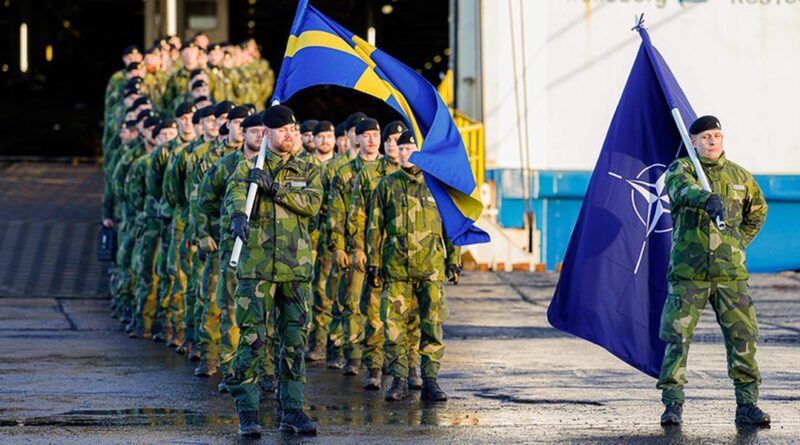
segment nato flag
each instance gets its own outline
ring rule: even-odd
[[[568,247],[559,281],[548,311],[548,320],[555,327],[601,346],[630,365],[653,377],[659,376],[665,345],[659,338],[660,315],[667,293],[667,271],[671,241],[671,222],[669,202],[665,187],[665,169],[681,152],[681,137],[671,111],[677,108],[688,125],[696,116],[664,60],[652,45],[645,28],[638,26],[642,42],[604,142]]]

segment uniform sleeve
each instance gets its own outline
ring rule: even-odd
[[[235,176],[237,179],[228,185],[231,203],[231,207],[229,208],[231,217],[235,213],[246,213],[246,203],[249,183],[243,178],[248,178],[250,169],[246,161],[241,161],[237,166]]]
[[[742,221],[739,227],[743,242],[745,247],[749,245],[758,233],[765,222],[767,213],[767,205],[762,191],[752,175],[748,175],[746,187],[748,193],[747,200],[744,204]]]
[[[201,185],[210,167],[207,157],[203,157],[196,165],[194,171],[194,175],[190,200],[190,216],[198,238],[202,238],[200,232],[210,233],[209,220],[207,215],[201,211],[199,206],[200,192]]]
[[[170,157],[165,170],[162,188],[162,194],[169,207],[174,209],[178,205],[177,196],[177,187],[175,175],[175,167],[178,155],[175,155]]]
[[[345,249],[344,231],[344,227],[346,216],[346,212],[344,208],[344,192],[345,187],[344,182],[338,173],[333,179],[331,184],[331,188],[327,210],[328,213],[329,245],[330,250]]]
[[[370,267],[380,267],[382,263],[384,223],[384,213],[386,182],[381,180],[372,195],[371,202],[368,207],[369,209],[366,232],[367,246],[367,265]]]
[[[215,163],[208,171],[205,175],[199,186],[197,198],[197,206],[201,216],[198,221],[197,232],[199,238],[212,235],[210,221],[214,218],[218,218],[220,214],[220,202],[221,198],[218,191],[219,187],[219,182],[224,180],[219,163]]]
[[[673,162],[668,169],[666,179],[666,188],[672,205],[695,208],[703,208],[711,193],[707,191],[703,190],[694,174],[694,170],[686,159],[680,159]]]
[[[446,254],[445,265],[459,265],[461,261],[460,247],[454,245],[447,235],[445,229],[444,224],[442,224],[442,232],[445,245]]]
[[[306,186],[296,190],[291,188],[281,187],[274,197],[274,201],[284,207],[302,216],[311,217],[317,214],[321,205],[323,191],[318,167],[310,164],[307,171]]]
[[[366,211],[367,197],[364,195],[369,192],[369,180],[362,170],[355,180],[350,200],[350,206],[347,216],[347,236],[352,242],[354,250],[365,251],[365,233],[367,216]]]

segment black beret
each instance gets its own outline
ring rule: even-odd
[[[143,96],[138,98],[132,103],[132,107],[134,107],[135,108],[145,104],[149,104],[149,99],[145,96]]]
[[[142,53],[146,56],[152,54],[156,52],[156,50],[160,50],[161,49],[156,47],[152,47],[147,49]]]
[[[273,105],[265,110],[262,114],[262,120],[265,126],[269,128],[279,128],[289,124],[297,123],[292,110],[288,107],[283,105]]]
[[[335,132],[335,129],[332,123],[328,121],[319,121],[321,122],[317,123],[313,129],[313,135],[316,135],[322,132]]]
[[[190,78],[192,78],[196,77],[196,76],[204,73],[205,71],[201,68],[197,68],[190,71]]]
[[[125,85],[125,88],[137,88],[141,86],[142,85],[144,81],[142,77],[138,76],[134,76],[127,81]]]
[[[239,118],[244,118],[254,114],[254,111],[249,107],[245,105],[235,107],[228,112],[228,120],[231,120]]]
[[[721,125],[719,121],[716,117],[709,115],[697,118],[691,125],[688,132],[692,135],[696,135],[706,131],[714,129],[721,130]]]
[[[126,120],[124,124],[125,127],[130,129],[131,128],[135,128],[138,122],[137,120]]]
[[[263,126],[262,117],[258,114],[251,114],[244,119],[240,125],[242,129],[246,129],[252,127]]]
[[[139,112],[136,118],[137,123],[138,122],[151,116],[152,113],[150,109],[146,109]]]
[[[190,102],[184,102],[179,105],[176,109],[175,114],[176,117],[180,117],[186,114],[193,113],[197,111],[197,110],[194,104]]]
[[[138,54],[140,51],[137,45],[130,45],[123,50],[122,55],[125,56],[131,54]]]
[[[394,121],[388,124],[384,129],[382,133],[382,141],[386,141],[391,135],[401,133],[407,129],[406,125],[402,121]]]
[[[123,97],[126,98],[132,95],[139,94],[139,90],[138,90],[134,88],[126,88],[124,92]],[[128,112],[133,111],[133,109],[128,109]]]
[[[335,130],[335,135],[337,138],[341,136],[345,136],[346,132],[346,126],[345,122],[343,122],[336,125]]]
[[[198,116],[199,120],[200,119],[213,115],[214,115],[215,107],[214,105],[210,105],[196,111],[195,116]]]
[[[217,42],[218,43],[212,43],[208,45],[207,50],[210,51],[217,49],[219,49],[221,50],[223,46],[221,43]]]
[[[186,48],[197,47],[197,46],[196,42],[192,39],[188,40],[187,40],[182,43],[181,50],[185,49]]]
[[[302,122],[300,130],[301,133],[312,132],[316,126],[319,122],[318,120],[310,119],[303,122]]]
[[[235,104],[230,101],[226,100],[217,104],[214,109],[214,113],[215,117],[219,117],[223,114],[230,112],[234,107],[235,109]]]
[[[206,86],[208,85],[205,81],[201,80],[195,80],[191,85],[190,90],[194,90],[199,87]]]
[[[126,70],[129,72],[133,70],[140,69],[144,66],[143,65],[141,62],[132,62],[126,66]]]
[[[361,112],[356,112],[347,117],[345,124],[345,129],[348,130],[356,126],[360,122],[367,118],[365,114]]]
[[[159,125],[161,121],[161,119],[156,116],[150,116],[145,119],[143,126],[144,128],[148,128],[154,126]]]
[[[220,135],[224,136],[229,134],[229,129],[226,121],[219,129],[219,135]]]
[[[173,119],[165,119],[158,124],[153,130],[151,137],[155,138],[163,129],[171,128],[175,129],[179,128],[177,122]]]
[[[356,125],[355,130],[356,135],[359,135],[367,131],[374,131],[372,130],[380,131],[380,127],[378,121],[372,118],[368,118],[363,120]]]
[[[195,104],[197,104],[200,102],[207,101],[210,99],[206,96],[200,96],[193,100],[194,105]]]
[[[401,134],[397,141],[397,144],[400,145],[408,144],[412,144],[416,145],[415,137],[414,137],[412,132],[408,130],[404,130]]]

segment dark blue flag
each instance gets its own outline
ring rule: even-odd
[[[682,152],[681,139],[672,111],[677,108],[687,126],[697,117],[663,58],[652,45],[646,30],[639,26],[642,42],[592,175],[584,201],[566,253],[561,275],[548,311],[548,320],[555,327],[601,346],[630,365],[653,377],[659,376],[665,345],[659,338],[660,315],[667,293],[667,273],[672,230],[669,202],[665,186],[665,175],[668,165]]]

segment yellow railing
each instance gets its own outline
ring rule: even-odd
[[[484,128],[482,123],[474,121],[457,110],[451,110],[456,125],[461,133],[462,137],[470,162],[472,171],[476,181],[478,188],[483,184],[485,175],[485,157],[484,134]]]

